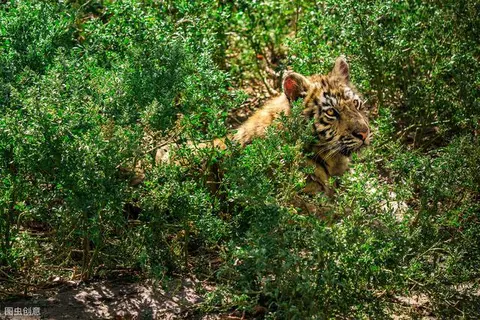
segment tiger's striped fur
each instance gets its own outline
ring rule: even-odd
[[[284,78],[283,84],[284,94],[268,102],[245,122],[237,131],[233,139],[244,145],[248,144],[252,139],[264,136],[266,128],[272,124],[282,113],[288,116],[291,114],[291,102],[303,97],[304,110],[302,114],[313,121],[314,143],[308,146],[306,152],[313,155],[307,159],[307,163],[315,165],[314,174],[310,177],[305,192],[312,193],[323,191],[330,195],[332,191],[328,185],[328,181],[331,176],[341,176],[348,168],[351,154],[369,144],[371,135],[368,120],[365,111],[363,100],[350,82],[349,67],[343,57],[338,57],[332,71],[326,75],[314,75],[310,77],[305,77],[297,73],[290,72]]]

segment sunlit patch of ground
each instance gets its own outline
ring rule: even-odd
[[[178,319],[193,318],[192,307],[201,302],[200,296],[196,292],[196,288],[202,283],[189,279],[183,280],[171,281],[168,287],[163,288],[159,285],[150,281],[145,281],[134,283],[103,281],[88,283],[66,282],[54,288],[37,292],[26,298],[17,299],[10,301],[4,301],[0,303],[1,310],[0,319],[119,319]],[[24,308],[40,308],[40,316],[5,316],[4,308],[21,308],[22,312]],[[218,317],[211,316],[207,319],[217,319]]]

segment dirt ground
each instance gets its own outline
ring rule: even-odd
[[[127,319],[200,319],[204,320],[227,319],[223,316],[218,315],[210,316],[200,316],[194,312],[192,307],[198,305],[202,300],[196,291],[200,283],[190,279],[172,281],[168,288],[163,288],[149,280],[138,282],[114,281],[102,281],[87,283],[76,282],[72,281],[60,283],[54,287],[35,292],[27,297],[21,297],[7,301],[0,301],[0,319],[10,319],[14,320],[27,319],[112,319],[120,320]],[[14,312],[13,316],[5,315]]]

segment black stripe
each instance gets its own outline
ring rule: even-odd
[[[326,135],[327,131],[329,131],[328,127],[327,129],[325,129],[318,131],[318,134],[325,135]]]
[[[329,172],[327,163],[319,156],[314,156],[312,159],[313,161],[324,169],[328,176],[331,176]]]
[[[333,106],[333,98],[332,100],[331,96],[329,96],[325,99],[327,100],[327,104],[330,106]]]
[[[310,118],[313,116],[313,108],[308,107],[310,108],[305,109],[303,114],[304,114],[305,117]]]
[[[319,123],[325,126],[329,126],[331,125],[327,122],[324,122],[326,121],[322,118],[320,118],[319,121]]]

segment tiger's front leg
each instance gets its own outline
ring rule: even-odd
[[[306,164],[315,168],[313,174],[309,175],[307,179],[307,184],[303,190],[303,192],[307,194],[314,195],[320,192],[322,192],[328,196],[328,197],[332,197],[334,193],[332,188],[329,183],[329,175],[326,168],[322,164],[315,161],[311,159],[307,159]]]

